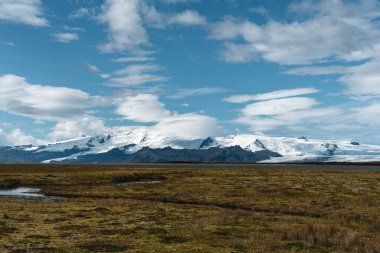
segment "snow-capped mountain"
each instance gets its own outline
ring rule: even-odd
[[[266,136],[242,134],[219,137],[209,137],[204,139],[182,140],[145,129],[137,129],[129,131],[114,133],[108,133],[96,136],[87,136],[41,146],[31,146],[5,147],[0,148],[0,162],[134,162],[243,162],[247,163],[254,162],[266,162],[270,163],[279,162],[369,162],[380,161],[380,146],[361,144],[357,142],[349,141],[321,140],[308,139],[304,137],[295,138],[283,137],[270,137]]]

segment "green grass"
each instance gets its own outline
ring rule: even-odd
[[[66,197],[64,199],[45,202],[34,199],[21,199],[6,197],[0,198],[0,252],[380,252],[380,172],[301,170],[267,170],[262,166],[258,169],[235,169],[231,170],[161,169],[125,169],[121,166],[107,167],[83,165],[73,169],[65,166],[51,168],[47,166],[17,167],[10,165],[0,165],[0,187],[39,186],[46,195]],[[162,183],[119,186],[115,183],[137,181],[162,181]]]

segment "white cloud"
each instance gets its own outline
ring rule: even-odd
[[[380,67],[380,60],[368,62],[358,66],[352,67],[348,69],[348,73],[344,74],[339,80],[347,85],[347,92],[355,96],[380,96],[380,75],[379,71]]]
[[[197,12],[193,10],[187,10],[182,12],[174,14],[173,15],[168,17],[168,22],[171,24],[175,24],[186,25],[190,26],[191,25],[203,25],[207,24],[207,22],[206,18],[202,16]]]
[[[126,119],[134,121],[143,122],[158,122],[163,119],[171,115],[170,111],[166,110],[164,104],[160,102],[158,96],[151,94],[139,94],[133,97],[128,97],[123,101],[119,104],[116,113],[123,116]]]
[[[188,98],[186,97],[197,96],[208,95],[220,93],[224,92],[227,90],[225,88],[217,87],[201,87],[203,88],[187,89],[179,89],[176,93],[167,96],[168,98],[177,99]]]
[[[300,88],[298,89],[293,89],[279,90],[267,93],[258,94],[250,95],[234,95],[226,98],[223,100],[232,103],[244,103],[252,101],[267,100],[282,98],[289,97],[311,94],[319,92],[320,91],[314,88]]]
[[[342,74],[347,72],[347,67],[340,66],[336,66],[332,65],[333,66],[322,66],[324,67],[318,66],[307,66],[301,67],[291,68],[285,71],[283,72],[287,74],[298,75],[325,75],[338,74]]]
[[[236,118],[233,122],[244,124],[249,126],[251,131],[256,132],[270,134],[285,135],[294,134],[298,135],[301,133],[303,134],[320,135],[322,127],[326,130],[329,126],[329,131],[337,134],[341,134],[337,132],[337,125],[342,122],[335,121],[343,114],[341,110],[334,108],[326,108],[318,109],[310,108],[303,110],[291,110],[275,115],[242,115]]]
[[[71,26],[64,25],[63,28],[68,31],[77,32],[84,32],[87,31],[83,28],[79,27],[69,27]]]
[[[250,44],[232,43],[226,43],[222,46],[224,47],[220,55],[223,60],[230,63],[244,63],[257,60],[259,59],[259,53],[255,46]]]
[[[351,111],[354,112],[351,114],[354,119],[363,124],[370,125],[370,126],[379,127],[380,125],[380,103],[371,103],[371,104],[364,106],[355,108]]]
[[[380,17],[379,3],[375,1],[359,0],[354,4],[339,0],[324,0],[315,2],[307,1],[293,4],[291,9],[297,13],[292,13],[293,21],[282,22],[271,20],[261,26],[247,20],[240,20],[228,17],[221,21],[212,25],[210,37],[217,40],[230,43],[221,54],[226,61],[241,62],[256,60],[254,52],[262,58],[267,61],[285,65],[296,64],[311,64],[319,61],[340,60],[348,60],[355,55],[357,60],[362,60],[370,56],[376,56],[374,51],[368,50],[374,48],[380,38],[380,32],[376,19]],[[236,59],[232,58],[232,50],[240,56]],[[251,57],[241,58],[249,50]],[[297,15],[302,16],[297,19]],[[358,53],[363,51],[367,53]]]
[[[12,23],[22,24],[40,27],[48,26],[49,24],[47,20],[43,17],[42,2],[39,0],[0,0],[0,20]]]
[[[357,97],[364,97],[369,98],[376,97],[380,96],[380,74],[378,70],[380,69],[380,59],[374,59],[355,66],[312,66],[293,68],[287,70],[284,72],[288,74],[301,75],[321,75],[340,74],[338,81],[348,86],[345,92],[354,98]]]
[[[7,75],[0,76],[0,110],[14,114],[20,115],[39,120],[57,121],[65,119],[80,117],[84,114],[85,108],[91,105],[93,99],[86,93],[80,90],[63,87],[58,87],[35,84],[31,84],[26,81],[25,78],[9,74]]]
[[[15,129],[10,132],[8,132],[2,129],[0,129],[0,146],[11,146],[24,145],[31,144],[36,145],[45,143],[45,142],[34,137],[30,135],[28,135],[24,133],[19,129]]]
[[[201,0],[163,0],[161,1],[167,4],[172,4],[187,3],[198,2]]]
[[[181,139],[185,139],[202,138],[213,135],[218,134],[221,129],[218,124],[218,122],[215,118],[197,113],[177,114],[166,109],[164,104],[160,102],[157,95],[149,94],[138,94],[135,96],[127,97],[125,100],[121,99],[117,102],[118,106],[116,113],[123,116],[126,119],[134,121],[147,123],[152,122],[156,124],[149,128],[165,136],[178,138]]]
[[[108,79],[108,84],[111,86],[117,86],[122,87],[139,85],[149,83],[160,83],[164,82],[168,80],[168,78],[160,75],[149,73],[161,70],[160,66],[153,64],[137,64],[135,65],[130,65],[125,68],[118,70],[114,72],[114,76]]]
[[[261,6],[257,7],[253,7],[249,8],[249,11],[253,13],[254,13],[267,17],[269,12],[265,7]]]
[[[216,136],[221,132],[222,128],[218,125],[218,121],[214,118],[209,116],[195,113],[189,113],[187,114],[183,114],[173,115],[169,117],[163,118],[159,123],[152,127],[154,131],[155,130],[167,136],[174,137],[181,139],[188,139],[205,138],[209,136]]]
[[[267,133],[280,132],[287,135],[291,132],[301,132],[305,131],[305,126],[309,127],[314,130],[326,123],[331,121],[342,114],[341,110],[336,108],[318,107],[319,103],[315,99],[306,97],[298,97],[300,96],[320,92],[313,88],[301,88],[299,89],[278,90],[273,92],[251,95],[244,95],[232,96],[225,99],[226,101],[236,103],[243,103],[251,101],[258,101],[260,102],[251,103],[240,109],[240,115],[235,118],[234,122],[250,126],[251,130],[257,133]],[[336,129],[336,123],[332,124]]]
[[[48,136],[51,141],[66,140],[64,139],[76,138],[85,135],[92,135],[103,134],[109,130],[109,128],[105,127],[103,120],[89,115],[86,115],[74,120],[68,120],[59,122],[53,127],[48,135]]]
[[[90,64],[86,64],[87,70],[93,73],[97,73],[101,72],[99,68],[95,65]]]
[[[134,56],[130,57],[122,57],[111,60],[114,62],[121,63],[140,62],[143,62],[152,61],[156,58],[150,57],[139,57]]]
[[[249,21],[245,20],[241,20],[228,16],[221,21],[216,23],[212,24],[211,28],[210,38],[217,40],[233,40],[240,37],[246,41],[253,42],[257,41],[263,38],[263,31],[261,27]]]
[[[308,109],[318,104],[318,102],[312,98],[300,97],[296,97],[292,98],[286,98],[276,99],[265,101],[250,104],[241,110],[243,114],[248,116],[261,115],[278,115],[292,111]]]
[[[76,33],[56,33],[52,35],[55,40],[59,42],[69,43],[70,42],[74,41],[79,40],[79,35]]]
[[[160,29],[166,28],[173,25],[194,26],[203,26],[207,24],[207,19],[194,10],[185,10],[180,12],[166,13],[161,12],[156,9],[154,5],[150,5],[147,1],[142,1],[141,8],[141,14],[147,26]]]
[[[92,17],[96,14],[96,10],[93,8],[85,8],[83,7],[76,10],[69,14],[69,19],[77,19],[81,18]]]
[[[130,65],[125,68],[118,70],[114,72],[117,75],[133,75],[138,74],[155,71],[161,70],[161,67],[157,65],[153,64],[137,64],[135,65]]]
[[[121,87],[139,85],[148,83],[163,82],[167,81],[169,79],[168,78],[153,74],[132,74],[134,75],[130,75],[121,77],[114,77],[109,79],[109,85],[112,86]]]
[[[148,43],[148,36],[146,31],[142,24],[142,18],[140,14],[140,4],[138,0],[107,0],[102,9],[102,13],[99,19],[100,22],[106,24],[108,27],[108,42],[100,47],[104,52],[120,52],[125,51],[138,52],[140,46]]]
[[[15,46],[17,45],[13,42],[7,41],[0,41],[0,45],[11,46]]]
[[[247,105],[239,110],[239,115],[232,121],[235,123],[247,125],[251,131],[256,133],[274,135],[292,136],[307,135],[313,137],[318,137],[338,139],[340,138],[349,139],[357,139],[374,143],[377,133],[380,122],[380,104],[377,102],[373,102],[369,105],[361,101],[354,104],[349,104],[330,106],[325,106],[314,99],[306,97],[293,97],[270,99],[268,98],[275,98],[277,93],[278,95],[285,91],[276,91],[269,93],[261,94],[257,97],[260,102],[252,103]],[[248,102],[248,99],[244,100],[233,100],[237,102],[243,101]],[[303,94],[300,91],[299,95],[305,95],[308,93]],[[285,93],[291,94],[286,89]],[[293,95],[297,96],[295,91]]]
[[[224,61],[232,63],[240,63],[254,61],[261,59],[282,65],[301,65],[297,67],[284,70],[285,74],[306,75],[328,75],[337,74],[342,76],[336,80],[347,86],[344,93],[352,98],[369,99],[380,95],[379,81],[380,77],[377,70],[380,66],[380,30],[378,23],[380,16],[380,2],[372,0],[345,1],[341,0],[321,0],[317,1],[296,1],[289,5],[289,17],[285,22],[272,19],[262,24],[257,24],[249,20],[226,17],[222,20],[211,25],[210,38],[221,41],[223,46],[220,55]]]
[[[139,0],[106,0],[106,2],[102,8],[102,12],[98,19],[101,23],[108,25],[108,42],[100,46],[100,49],[107,53],[118,52],[122,52],[126,51],[140,58],[151,52],[143,49],[143,47],[150,46],[149,38],[147,28],[152,28],[161,29],[166,28],[172,25],[197,26],[201,26],[207,24],[207,20],[196,11],[192,10],[185,10],[181,12],[169,13],[162,13],[157,10],[151,1]]]
[[[248,125],[252,132],[264,132],[268,134],[300,136],[300,134],[309,136],[338,139],[360,140],[364,142],[375,143],[380,140],[377,134],[380,123],[380,104],[374,103],[369,105],[353,106],[348,105],[337,107],[315,107],[303,110],[298,110],[286,112],[278,115],[258,115],[252,116],[240,115],[235,122]]]

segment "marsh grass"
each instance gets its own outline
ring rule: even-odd
[[[0,252],[276,252],[380,252],[380,172],[367,172],[267,170],[224,170],[136,169],[85,167],[69,169],[63,165],[54,169],[33,167],[31,171],[24,169],[10,171],[9,167],[0,167],[0,186],[14,187],[34,185],[42,188],[42,193],[54,196],[63,196],[67,198],[45,202],[6,197],[0,198]],[[116,183],[150,181],[164,181],[160,184],[144,184],[121,186]]]

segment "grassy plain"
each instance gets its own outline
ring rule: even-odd
[[[40,188],[45,195],[65,197],[61,199],[33,199],[0,197],[0,252],[195,252],[380,252],[380,172],[372,169],[359,166],[353,169],[346,165],[307,165],[303,166],[293,165],[210,165],[198,170],[196,165],[168,165],[166,170],[164,165],[108,165],[2,165],[0,167],[0,188],[13,188],[21,186],[32,186]],[[162,181],[162,183],[150,184],[116,185],[121,182]]]

